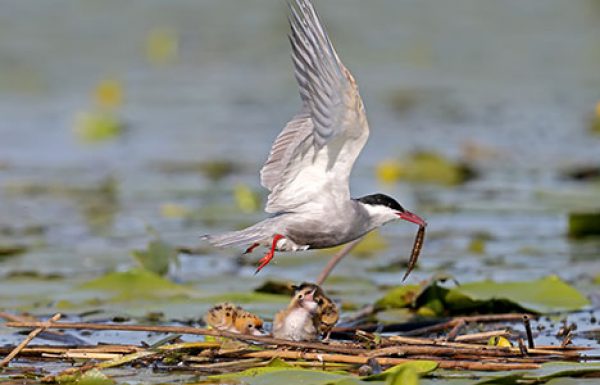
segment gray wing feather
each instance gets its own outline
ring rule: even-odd
[[[350,73],[341,62],[310,0],[289,0],[290,14],[289,19],[291,30],[289,37],[292,48],[292,59],[295,77],[298,83],[303,106],[301,112],[287,124],[274,143],[267,161],[261,171],[261,184],[271,191],[266,208],[266,212],[276,212],[295,207],[312,198],[307,184],[313,186],[316,191],[329,183],[336,184],[342,191],[347,191],[348,178],[354,162],[368,138],[368,126],[362,102],[355,81]],[[301,174],[304,167],[311,167],[312,172]],[[308,174],[312,175],[310,180],[305,180]],[[325,153],[321,151],[324,147],[328,147]],[[344,161],[336,164],[342,156]],[[316,175],[320,175],[319,180],[315,180]]]
[[[322,147],[335,132],[338,114],[337,109],[343,106],[346,91],[350,85],[349,79],[345,75],[346,70],[338,58],[326,32],[322,26],[312,4],[305,0],[295,0],[296,6],[290,5],[290,23],[291,29],[290,40],[292,47],[292,58],[294,66],[294,72],[300,88],[300,94],[306,109],[310,111],[314,124],[315,145]]]
[[[292,119],[278,136],[272,147],[268,158],[260,173],[261,175],[261,184],[266,188],[273,191],[280,181],[283,173],[290,162],[294,158],[294,153],[301,143],[307,139],[312,133],[313,128],[309,113],[301,113]]]

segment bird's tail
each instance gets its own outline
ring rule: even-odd
[[[201,239],[205,239],[214,246],[219,247],[235,246],[266,242],[270,239],[269,228],[268,223],[269,219],[267,219],[247,228],[239,231],[235,231],[214,235],[204,235]]]

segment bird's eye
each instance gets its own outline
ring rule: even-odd
[[[317,301],[318,305],[322,305],[324,302],[322,298],[319,298]]]
[[[254,325],[250,324],[248,327],[251,329],[254,328]]]
[[[300,294],[298,297],[298,299],[303,299],[304,297],[304,295]]]

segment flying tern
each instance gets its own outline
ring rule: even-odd
[[[357,198],[350,197],[349,178],[353,166],[369,136],[369,127],[364,107],[355,79],[339,58],[310,0],[293,0],[289,5],[290,39],[294,72],[299,88],[302,104],[300,112],[290,120],[274,142],[267,160],[260,172],[260,183],[270,191],[265,211],[273,215],[245,229],[206,237],[211,244],[218,247],[247,245],[246,253],[263,244],[268,250],[257,268],[257,273],[272,260],[276,251],[298,251],[333,247],[355,241],[371,231],[389,222],[400,219],[420,225],[406,277],[414,265],[422,245],[426,221],[402,207],[395,199],[383,194],[375,194]]]

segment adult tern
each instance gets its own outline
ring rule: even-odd
[[[263,244],[269,250],[260,261],[256,273],[271,261],[276,251],[298,251],[333,247],[357,240],[369,232],[389,222],[401,219],[417,224],[420,228],[405,278],[414,266],[422,245],[426,221],[405,209],[394,199],[382,193],[352,199],[349,189],[349,177],[353,166],[368,138],[369,128],[364,108],[355,79],[339,58],[310,0],[294,0],[294,4],[289,3],[291,32],[289,36],[295,77],[299,86],[302,105],[300,112],[292,118],[275,140],[267,160],[260,172],[261,184],[270,191],[265,209],[272,216],[245,229],[206,237],[216,247],[247,245],[246,253]]]

